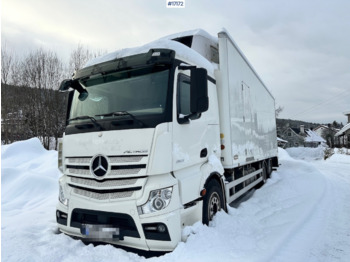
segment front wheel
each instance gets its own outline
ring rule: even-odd
[[[209,225],[209,221],[211,221],[216,213],[222,209],[224,204],[222,192],[220,184],[215,180],[211,180],[206,187],[207,191],[207,192],[203,199],[203,217],[202,215],[203,224]]]

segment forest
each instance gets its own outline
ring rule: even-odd
[[[74,71],[82,68],[87,61],[104,53],[103,51],[91,51],[79,43],[77,48],[71,52],[70,56],[69,63],[64,63],[55,52],[45,50],[41,48],[22,57],[17,57],[15,53],[7,49],[6,45],[2,45],[1,52],[1,144],[7,144],[37,136],[41,141],[46,149],[56,149],[58,138],[62,136],[65,127],[66,107],[67,94],[58,92],[59,85],[62,80],[70,77]]]

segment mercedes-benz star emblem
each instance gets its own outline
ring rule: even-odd
[[[94,175],[98,177],[102,177],[103,176],[107,173],[108,167],[108,163],[107,158],[101,155],[97,155],[93,160],[91,166],[91,170]]]

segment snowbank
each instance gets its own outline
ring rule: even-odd
[[[334,154],[326,160],[331,163],[349,163],[350,155],[350,149],[343,148],[341,149],[335,149],[335,154]]]
[[[318,160],[323,159],[324,155],[324,152],[325,148],[321,146],[320,146],[316,148],[304,147],[297,147],[287,148],[286,150],[290,156],[296,159],[309,160]]]
[[[2,239],[1,243],[2,253],[2,261],[40,261],[40,254],[36,250],[39,245],[44,246],[46,243],[40,240],[45,236],[53,235],[55,228],[55,204],[58,193],[58,182],[59,172],[57,168],[57,152],[44,150],[38,138],[35,138],[25,141],[16,142],[10,145],[1,146],[1,156],[2,160],[1,173],[1,191]]]
[[[228,213],[222,212],[217,214],[209,227],[199,223],[184,229],[182,233],[189,236],[186,243],[181,242],[173,252],[160,257],[154,257],[146,260],[153,261],[275,261],[281,262],[310,261],[346,261],[350,255],[349,238],[350,224],[348,217],[350,210],[349,197],[350,176],[349,172],[350,156],[336,154],[326,161],[305,161],[293,158],[287,153],[308,159],[313,159],[320,154],[319,149],[311,150],[304,148],[287,150],[279,149],[279,158],[281,165],[264,186],[252,193],[250,198],[235,208],[228,207]],[[101,261],[145,261],[145,258],[110,245],[85,245],[79,240],[75,240],[63,234],[56,234],[55,209],[58,192],[57,180],[60,174],[56,167],[57,155],[56,151],[47,151],[41,147],[39,140],[33,139],[2,147],[2,261],[60,261],[71,262],[82,261],[86,262]],[[211,163],[216,163],[216,159],[211,159]],[[341,163],[337,162],[342,158]]]

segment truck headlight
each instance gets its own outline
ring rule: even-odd
[[[156,190],[151,191],[148,200],[144,205],[138,206],[138,211],[139,215],[144,214],[146,214],[159,211],[165,208],[169,205],[172,195],[172,193],[173,187],[167,187],[167,188]]]
[[[61,184],[60,182],[59,184],[59,200],[63,205],[68,206],[68,197],[67,199],[62,185]]]

